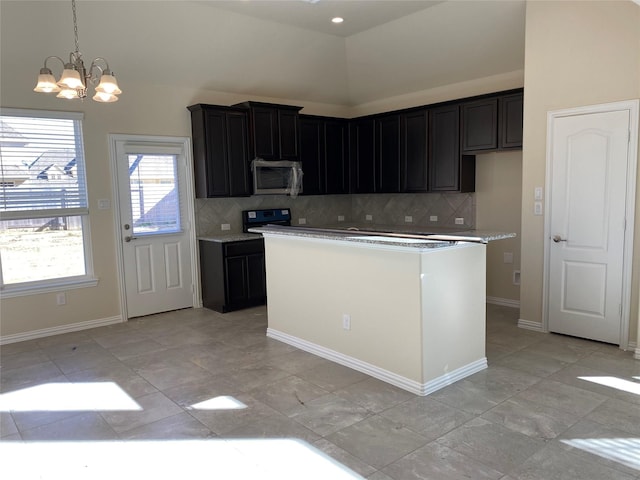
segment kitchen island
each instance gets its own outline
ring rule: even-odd
[[[486,241],[514,236],[489,232],[483,237],[476,232],[471,235],[450,237],[417,235],[365,234],[358,232],[292,227],[266,226],[252,231],[262,233],[265,239],[268,323],[268,336],[365,373],[419,395],[426,395],[487,367],[485,340],[485,299]]]

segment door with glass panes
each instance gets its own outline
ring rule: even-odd
[[[186,198],[185,193],[186,162],[182,145],[158,145],[118,142],[116,147],[121,232],[127,312],[129,318],[194,306],[193,297],[191,254],[189,231],[190,226],[185,213]]]

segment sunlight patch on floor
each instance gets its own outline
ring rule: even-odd
[[[595,383],[633,394],[640,395],[640,383],[633,382],[616,377],[608,376],[580,376],[579,379]]]
[[[245,409],[248,407],[244,403],[231,396],[219,396],[192,405],[188,408],[192,409],[205,410],[230,410]]]
[[[119,386],[113,382],[87,382],[83,383],[48,383],[6,393],[0,395],[0,412],[57,411],[129,411],[142,410],[139,404],[134,400]]]
[[[585,451],[604,458],[615,461],[619,463],[635,469],[640,470],[640,438],[594,438],[592,439],[575,439],[561,440],[562,443]]]
[[[117,478],[188,479],[199,478],[282,480],[350,480],[363,478],[329,457],[306,442],[295,439],[208,439],[204,440],[137,441],[27,442],[3,442],[3,472],[10,472],[7,478],[18,479],[26,478],[53,479],[113,479]]]

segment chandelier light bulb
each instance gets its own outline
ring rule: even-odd
[[[103,103],[110,103],[118,101],[118,97],[116,95],[104,92],[96,91],[95,95],[91,98],[95,101]]]
[[[77,90],[73,89],[66,88],[62,88],[56,97],[58,98],[73,99],[79,98]]]
[[[52,73],[50,69],[46,68],[42,68],[38,77],[38,81],[34,91],[44,93],[59,92],[60,88],[57,84],[56,80]]]
[[[115,75],[111,73],[110,74],[108,70],[101,76],[99,85],[94,89],[98,92],[116,95],[123,93],[118,86]]]

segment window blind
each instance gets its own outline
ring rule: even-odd
[[[40,218],[88,214],[88,209],[84,159],[81,127],[82,115],[63,112],[41,112],[3,109],[0,118],[0,219],[5,220],[28,218]]]

